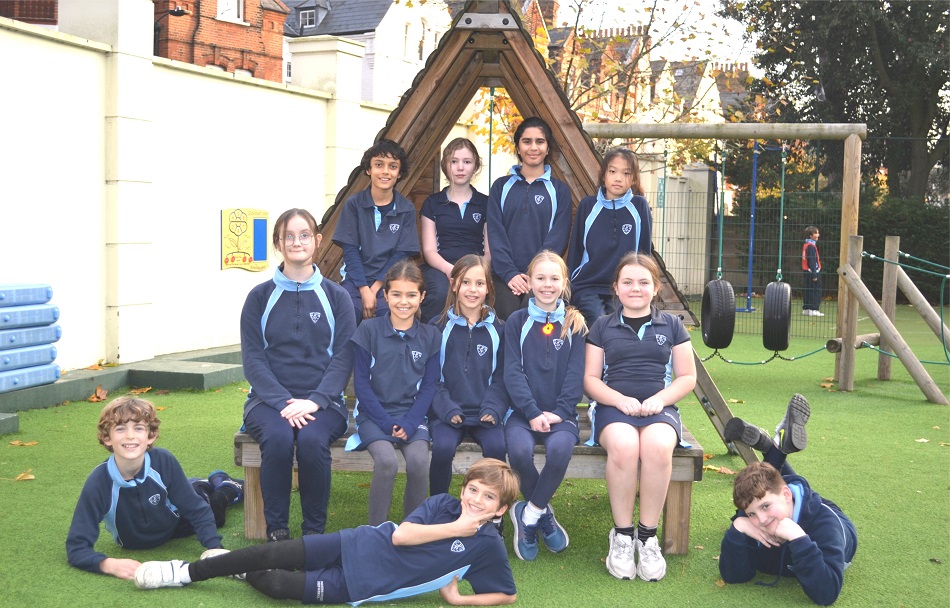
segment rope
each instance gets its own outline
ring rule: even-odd
[[[874,351],[892,358],[898,358],[897,355],[881,349],[873,345],[863,341],[862,345],[867,348]],[[922,360],[918,359],[919,362],[923,364],[942,365],[950,365],[950,360],[946,361],[934,361]]]
[[[722,154],[722,159],[720,165],[720,197],[718,215],[718,259],[716,279],[721,280],[723,275],[722,271],[724,220],[725,169],[726,150],[723,147]]]
[[[778,252],[778,264],[776,272],[776,281],[780,283],[783,279],[781,265],[783,246],[784,216],[785,190],[785,183],[787,156],[787,149],[783,142],[781,149],[781,162],[782,166],[781,181],[780,214],[780,226]]]
[[[862,251],[861,256],[869,259],[895,265],[913,270],[936,277],[948,278],[950,275],[943,273],[936,272],[896,261],[889,260],[885,258],[869,253],[866,251]]]
[[[823,346],[812,351],[798,356],[786,357],[782,355],[776,350],[771,357],[765,360],[756,362],[743,362],[727,359],[717,349],[705,358],[701,358],[701,362],[706,362],[715,357],[717,357],[725,362],[730,364],[751,366],[752,365],[764,365],[776,359],[780,359],[786,361],[793,361],[807,357],[827,349]]]
[[[898,256],[903,257],[927,264],[941,269],[950,271],[950,267],[944,266],[931,261],[916,257],[906,252],[898,251]]]

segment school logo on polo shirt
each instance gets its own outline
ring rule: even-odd
[[[413,361],[417,361],[422,357],[422,353],[419,351],[411,351],[411,356],[412,354]]]
[[[544,195],[535,195],[534,200],[536,204],[540,204],[544,202],[545,198]]]
[[[456,539],[451,546],[451,551],[456,553],[460,553],[465,551],[465,546],[460,540]]]
[[[482,218],[482,214],[478,213],[473,213],[472,216],[472,220],[473,218],[474,222],[478,223],[480,222]]]
[[[563,340],[561,339],[554,339],[553,342],[555,349],[559,351],[563,344]]]
[[[314,323],[318,322],[322,315],[322,313],[320,312],[311,312],[310,315],[309,315],[313,323]]]
[[[656,335],[656,340],[658,345],[663,346],[666,342],[667,338],[663,335]]]
[[[159,504],[161,500],[161,498],[160,494],[155,494],[151,496],[150,496],[148,500],[149,503],[154,506]]]
[[[487,353],[488,349],[488,347],[484,345],[479,344],[476,348],[477,352],[479,356],[483,356]]]
[[[632,224],[624,224],[622,227],[622,231],[625,235],[629,235],[632,230]]]
[[[390,224],[389,227],[392,233],[396,232],[400,229],[400,225],[398,224]]]

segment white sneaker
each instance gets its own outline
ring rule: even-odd
[[[822,317],[826,315],[825,314],[817,310],[813,310],[812,312],[812,316]]]
[[[200,555],[199,560],[203,560],[209,558],[229,553],[229,550],[222,548],[214,548],[212,549],[207,549]]]
[[[650,538],[644,543],[637,538],[635,542],[635,548],[638,558],[637,575],[643,580],[653,582],[661,580],[665,576],[666,570],[666,563],[663,557],[656,536]]]
[[[134,577],[136,586],[141,589],[153,589],[165,587],[180,587],[184,585],[180,577],[180,569],[186,564],[181,560],[172,560],[170,561],[152,561],[142,563],[136,570]]]
[[[628,535],[622,534],[618,534],[615,528],[609,532],[609,552],[606,561],[607,570],[613,577],[623,580],[630,580],[636,577],[637,571],[634,556],[634,539]]]
[[[807,316],[813,316],[813,311],[810,309],[803,309],[802,311],[802,315]]]

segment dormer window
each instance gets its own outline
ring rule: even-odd
[[[316,10],[302,10],[299,15],[300,20],[300,24],[302,28],[310,27],[314,27],[316,24]]]

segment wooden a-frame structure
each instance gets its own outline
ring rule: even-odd
[[[438,163],[442,144],[480,87],[503,87],[523,116],[540,116],[551,126],[558,151],[552,162],[552,174],[570,187],[576,201],[597,189],[600,158],[567,98],[508,0],[469,0],[456,16],[451,27],[427,61],[377,137],[395,140],[406,150],[410,163],[410,172],[399,181],[398,190],[419,207],[427,195],[440,189]],[[337,220],[337,212],[349,197],[369,186],[369,178],[356,167],[324,217],[322,231],[326,237],[332,236]],[[688,325],[698,323],[660,257],[655,255],[666,278],[659,299],[665,310],[679,314]],[[337,278],[343,252],[325,237],[314,257],[325,276]]]
[[[578,117],[570,108],[570,102],[546,64],[509,0],[469,0],[455,17],[452,26],[389,118],[376,139],[388,138],[397,142],[407,151],[411,171],[399,181],[399,191],[419,207],[426,196],[439,189],[439,169],[440,147],[480,87],[503,87],[523,116],[540,116],[551,126],[558,150],[551,164],[553,175],[567,184],[578,201],[584,194],[596,192],[601,159]],[[322,231],[326,236],[314,256],[324,276],[338,278],[343,253],[331,240],[342,204],[351,196],[369,187],[369,179],[357,166],[323,218]],[[721,436],[725,423],[733,415],[697,356],[698,381],[695,393]],[[656,306],[681,317],[687,325],[698,325],[697,320],[659,255],[653,252],[664,278]],[[736,444],[735,448],[748,463],[757,460],[750,448]]]

